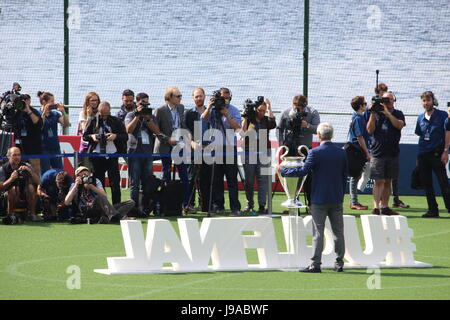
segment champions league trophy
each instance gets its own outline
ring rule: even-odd
[[[285,146],[281,146],[277,151],[277,155],[282,161],[278,166],[277,173],[281,184],[288,198],[289,199],[282,203],[282,206],[287,207],[291,212],[291,209],[306,208],[298,199],[297,201],[298,194],[302,188],[306,178],[306,176],[301,178],[295,177],[283,177],[281,174],[281,169],[285,168],[289,168],[302,166],[309,150],[306,146],[303,145],[298,147],[298,153],[301,155],[297,157],[287,157],[288,151],[289,153],[289,148]],[[301,180],[300,186],[298,189],[298,182],[300,178]],[[287,150],[281,155],[280,154],[283,150],[283,149]]]
[[[283,177],[281,174],[281,169],[285,168],[289,168],[302,166],[304,162],[309,150],[306,146],[302,145],[297,149],[300,156],[296,157],[286,157],[289,151],[289,147],[283,146],[279,147],[276,154],[282,162],[276,168],[280,182],[288,198],[283,204],[281,205],[289,209],[288,238],[287,247],[287,251],[291,253],[295,253],[297,247],[298,251],[298,236],[295,231],[299,227],[293,229],[292,223],[298,226],[298,213],[300,208],[308,208],[297,199],[298,195],[304,184],[306,176],[301,178],[295,177]],[[281,154],[284,148],[285,152]],[[301,180],[299,184],[299,179]]]

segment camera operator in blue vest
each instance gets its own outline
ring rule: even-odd
[[[450,123],[448,113],[444,111],[436,109],[435,106],[438,106],[438,102],[432,91],[425,91],[421,96],[422,105],[425,111],[424,113],[419,115],[416,123],[415,134],[419,136],[419,150],[417,160],[421,182],[425,190],[427,199],[428,211],[421,217],[428,218],[439,217],[439,212],[432,181],[432,171],[436,174],[446,208],[450,214],[450,192],[447,174],[445,167],[448,161],[448,150],[450,142]]]

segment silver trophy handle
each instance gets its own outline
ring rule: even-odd
[[[304,160],[307,156],[309,152],[309,148],[307,146],[303,145],[302,145],[300,146],[299,146],[297,150],[299,155],[302,160]]]
[[[289,151],[289,148],[286,146],[281,146],[277,149],[276,154],[278,159],[279,158],[282,162],[284,159],[287,155]],[[282,154],[280,156],[280,154],[284,148],[285,149],[287,150]]]

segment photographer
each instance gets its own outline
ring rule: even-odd
[[[5,132],[13,132],[15,145],[20,148],[23,155],[40,155],[42,152],[42,130],[43,122],[38,111],[31,106],[31,97],[27,94],[21,94],[17,91],[8,91],[2,95],[0,115],[1,129]],[[32,159],[28,159],[28,161],[37,173],[40,174],[40,158],[34,158]]]
[[[255,177],[258,184],[258,203],[259,207],[258,214],[266,214],[265,208],[267,196],[267,173],[262,174],[261,167],[267,168],[270,164],[262,164],[259,152],[264,153],[270,158],[270,152],[271,148],[270,144],[269,135],[269,130],[276,128],[276,121],[272,111],[270,100],[259,97],[256,103],[247,103],[243,115],[242,129],[244,133],[254,131],[256,134],[256,141],[267,141],[265,148],[260,150],[258,142],[255,150],[249,143],[249,138],[245,136],[244,143],[245,157],[243,162],[245,177],[245,189],[247,201],[247,205],[244,211],[253,211],[254,203],[253,196]],[[257,152],[256,163],[251,160],[250,152]],[[265,115],[268,110],[270,115]]]
[[[89,120],[82,139],[89,142],[88,153],[112,154],[116,153],[121,154],[125,154],[126,150],[126,143],[129,138],[124,125],[117,117],[111,116],[110,104],[105,101],[100,103],[97,116]],[[92,164],[94,176],[100,180],[103,186],[105,181],[105,173],[107,172],[111,189],[113,205],[121,202],[120,175],[118,164],[118,157],[100,156],[102,157],[91,157],[90,160]]]
[[[16,209],[21,209],[24,205],[27,208],[31,221],[36,222],[43,221],[36,214],[36,187],[39,183],[39,176],[33,169],[30,164],[21,161],[21,152],[19,148],[15,147],[11,147],[7,152],[8,162],[0,167],[0,192],[7,192],[8,212],[9,215],[14,215]]]
[[[72,223],[82,223],[86,222],[86,219],[90,219],[90,223],[97,223],[104,224],[121,220],[131,219],[127,215],[134,206],[134,201],[130,200],[112,205],[107,199],[107,195],[99,179],[94,178],[87,167],[79,166],[75,172],[75,183],[71,186],[70,190],[66,196],[64,204],[67,206],[71,206],[73,201],[77,211],[72,220]]]
[[[48,92],[43,92],[39,91],[38,95],[41,105],[40,113],[43,120],[42,139],[42,154],[53,155],[60,155],[61,151],[58,134],[58,123],[65,127],[69,127],[69,117],[65,110],[64,105],[60,103],[55,104],[54,95]],[[63,158],[41,158],[41,174],[43,174],[51,168],[63,169]]]
[[[299,156],[298,151],[299,146],[304,145],[310,149],[312,148],[313,134],[316,134],[317,128],[320,122],[320,116],[317,110],[308,106],[307,99],[304,95],[296,95],[293,99],[292,107],[284,111],[281,116],[278,126],[278,138],[280,146],[287,146],[289,150],[288,156]],[[304,183],[304,188],[308,204],[309,205],[311,201],[311,175],[308,175]]]
[[[351,100],[351,106],[354,111],[352,115],[351,122],[348,134],[348,141],[358,146],[364,153],[368,161],[370,161],[370,155],[368,147],[369,145],[369,135],[366,128],[366,121],[364,115],[366,109],[367,103],[363,96],[357,96]],[[350,197],[350,209],[355,210],[367,210],[368,206],[361,205],[358,201],[357,192],[357,184],[361,176],[356,177],[350,177],[349,185]]]
[[[234,134],[232,139],[228,139],[226,132],[230,130],[236,131],[241,129],[241,116],[239,110],[234,106],[230,104],[232,96],[229,88],[221,88],[214,97],[210,98],[208,106],[201,116],[202,119],[209,122],[211,128],[216,129],[221,131],[223,135],[223,154],[226,155],[227,149],[232,149],[234,155],[230,164],[226,156],[224,163],[214,163],[213,201],[214,206],[211,213],[223,214],[224,210],[224,176],[226,176],[231,210],[230,216],[235,216],[239,215],[241,207],[238,197],[238,187],[237,176],[238,172],[237,155],[237,140]]]
[[[195,106],[191,109],[185,111],[183,121],[184,127],[188,129],[190,134],[189,140],[191,141],[192,161],[188,168],[188,173],[190,184],[190,192],[189,190],[190,202],[184,213],[185,214],[197,213],[194,207],[195,201],[195,192],[196,184],[199,184],[199,204],[201,207],[201,211],[208,212],[209,206],[209,200],[212,169],[210,165],[206,164],[203,158],[202,148],[210,144],[210,140],[204,138],[204,134],[210,127],[209,122],[202,119],[201,116],[206,109],[204,104],[205,100],[205,92],[203,88],[195,88],[192,95]],[[200,128],[199,132],[201,137],[196,136],[195,131]]]
[[[371,171],[371,177],[375,182],[373,190],[374,204],[374,208],[371,214],[380,215],[398,215],[398,213],[392,210],[388,206],[391,189],[391,185],[392,179],[398,178],[399,166],[399,154],[400,150],[399,145],[402,129],[405,125],[405,117],[401,111],[394,109],[394,97],[392,93],[386,92],[379,101],[372,100],[374,103],[369,107],[370,115],[367,124],[367,130],[371,137],[370,143],[372,156],[370,161]]]
[[[417,164],[419,168],[420,178],[425,190],[427,199],[428,209],[426,213],[421,217],[428,218],[439,217],[439,211],[433,186],[432,171],[435,173],[441,190],[445,206],[448,212],[450,212],[450,192],[447,174],[445,167],[448,161],[448,149],[450,142],[450,130],[448,112],[434,108],[439,104],[432,91],[425,91],[421,96],[422,105],[425,111],[424,113],[419,115],[416,123],[415,134],[419,136],[419,150],[417,160]]]
[[[50,169],[43,174],[41,178],[41,182],[38,188],[38,194],[40,197],[43,216],[45,221],[53,221],[57,220],[61,221],[68,220],[71,214],[70,207],[65,206],[65,198],[73,181],[72,177],[65,171],[61,169]]]
[[[156,124],[156,120],[152,114],[152,109],[150,108],[149,97],[146,93],[140,93],[136,96],[137,104],[137,109],[127,114],[125,120],[126,131],[129,137],[128,142],[128,154],[148,154],[148,157],[128,157],[128,164],[129,176],[131,181],[130,188],[130,198],[134,200],[136,209],[140,212],[139,205],[139,197],[140,185],[142,184],[143,193],[142,206],[145,213],[149,210],[149,196],[148,187],[152,174],[153,157],[152,159],[154,141],[153,134],[160,135],[160,130]],[[141,211],[140,216],[144,215]]]

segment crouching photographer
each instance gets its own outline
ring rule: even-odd
[[[242,127],[244,134],[244,144],[245,156],[243,162],[245,177],[245,189],[247,201],[247,205],[244,211],[253,211],[254,205],[253,195],[254,191],[254,183],[256,178],[258,185],[258,203],[259,207],[258,214],[266,214],[265,207],[267,197],[267,189],[268,185],[267,176],[269,172],[264,172],[263,168],[267,169],[270,165],[270,149],[269,130],[274,129],[276,125],[275,117],[272,111],[269,99],[264,100],[264,97],[259,96],[256,101],[246,100],[244,106]],[[253,135],[253,144],[251,141],[250,135]],[[269,116],[264,115],[269,111]],[[262,161],[266,155],[267,158]]]
[[[67,221],[71,216],[71,207],[65,205],[65,198],[69,191],[69,189],[73,182],[72,177],[65,171],[61,169],[50,169],[43,174],[41,178],[41,182],[38,188],[38,194],[40,198],[40,203],[43,215],[44,221]]]
[[[87,167],[79,166],[75,172],[75,182],[71,187],[65,199],[65,205],[70,206],[74,202],[74,209],[76,210],[71,220],[72,223],[95,223],[106,224],[112,222],[116,222],[120,220],[126,220],[131,219],[126,215],[134,208],[134,201],[130,200],[113,205],[108,201],[106,193],[99,179],[94,178],[90,171]]]
[[[36,216],[36,187],[39,183],[39,176],[33,169],[30,164],[21,161],[21,153],[20,149],[16,147],[11,147],[7,152],[8,162],[0,167],[0,191],[5,192],[7,200],[8,213],[7,217],[3,219],[3,223],[8,224],[15,224],[22,223],[28,218],[34,222],[39,222],[43,220]]]

